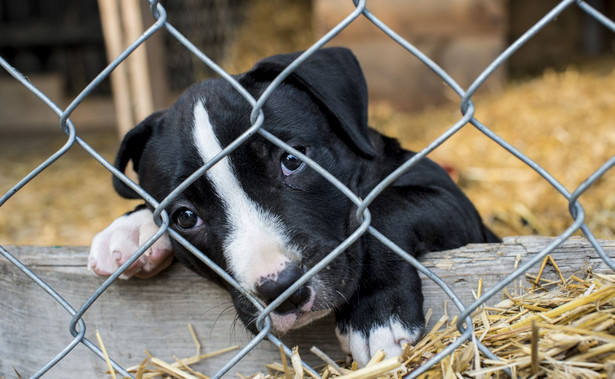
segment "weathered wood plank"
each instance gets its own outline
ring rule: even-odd
[[[177,264],[158,277],[147,280],[135,279],[114,283],[84,315],[89,340],[95,341],[94,332],[98,329],[111,356],[125,367],[137,364],[145,357],[143,350],[147,349],[158,358],[173,362],[172,356],[185,357],[193,355],[195,350],[186,324],[193,324],[207,353],[233,345],[243,345],[251,338],[236,319],[230,300],[225,291]],[[23,377],[30,375],[61,351],[72,339],[68,331],[70,316],[33,282],[5,259],[0,259],[0,377],[15,377],[14,367]],[[553,239],[539,237],[506,238],[503,244],[473,245],[445,252],[431,253],[421,260],[449,285],[466,305],[473,301],[472,289],[476,289],[479,278],[483,278],[485,291],[511,272],[516,260],[526,262]],[[79,308],[104,280],[86,271],[87,247],[6,247],[9,251],[55,289],[75,308]],[[589,267],[596,271],[609,270],[587,242],[575,237],[557,249],[553,256],[564,274],[581,273]],[[314,344],[335,358],[341,358],[334,335],[332,318],[328,318],[282,339],[289,345],[299,344],[304,357],[311,362],[320,362],[307,351]],[[103,362],[80,345],[48,373],[50,378],[85,377],[102,374],[106,368]],[[246,357],[234,371],[249,374],[265,370],[263,364],[279,360],[277,349],[266,341]],[[446,296],[433,282],[424,278],[425,309],[432,308],[434,312],[432,322],[441,316]],[[233,353],[205,361],[195,367],[212,375]],[[608,256],[615,257],[615,241],[602,241]],[[457,313],[449,300],[447,309],[451,315]],[[530,272],[536,272],[539,268],[534,266]],[[497,295],[491,302],[500,301]]]

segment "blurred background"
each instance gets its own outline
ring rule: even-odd
[[[476,118],[545,168],[571,192],[615,152],[615,35],[573,4],[520,49],[481,86],[474,98]],[[104,7],[110,0],[26,0],[20,1],[0,0],[0,54],[63,109],[115,58],[110,41],[119,39],[122,51],[134,38],[113,36],[113,29],[129,35],[133,26],[149,27],[153,22],[146,1],[124,0],[114,7],[121,26],[109,29],[111,19]],[[264,56],[306,49],[352,11],[352,1],[306,0],[163,0],[171,24],[231,74],[245,71]],[[559,2],[554,0],[415,0],[381,0],[367,4],[375,15],[446,70],[461,86],[466,87],[505,49]],[[94,234],[140,202],[123,201],[111,188],[110,174],[77,145],[0,207],[0,244],[59,245],[88,245]],[[406,148],[421,150],[460,119],[459,98],[442,80],[368,21],[360,17],[328,44],[352,48],[364,69],[370,92],[370,125],[391,136],[398,137]],[[529,234],[557,235],[573,222],[562,196],[533,171],[469,125],[428,156],[444,166],[479,208],[486,223],[501,236]],[[79,136],[112,162],[122,133],[152,110],[165,108],[190,84],[213,76],[213,72],[162,30],[136,50],[146,58],[120,81],[105,80],[70,115]],[[0,69],[0,195],[4,193],[67,141],[59,126],[58,117],[6,72]],[[615,174],[609,172],[581,197],[590,228],[600,238],[615,238]],[[127,117],[122,118],[127,102],[118,101],[117,87],[130,80],[137,83],[128,95]],[[615,3],[597,0],[588,2],[612,20],[615,16]],[[124,20],[128,3],[134,4],[139,12]],[[120,68],[130,67],[132,56]],[[141,99],[147,100],[147,106],[138,105]]]

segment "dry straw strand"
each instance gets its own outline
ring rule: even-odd
[[[108,354],[105,347],[98,329],[96,331],[96,337],[102,351],[106,363],[108,367],[109,372],[113,379],[116,379],[116,376],[115,371],[112,365]]]

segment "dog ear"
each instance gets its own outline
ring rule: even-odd
[[[351,51],[345,48],[334,47],[319,50],[298,66],[289,76],[287,80],[310,93],[337,121],[341,132],[345,134],[356,148],[365,156],[374,157],[377,153],[369,138],[369,132],[367,110],[368,102],[367,85],[358,61]],[[271,81],[302,53],[296,53],[271,56],[260,61],[246,74],[257,80]]]
[[[123,173],[129,161],[132,160],[134,170],[138,175],[140,159],[147,143],[149,140],[155,127],[160,123],[166,113],[166,110],[153,113],[127,133],[124,137],[117,154],[114,166]],[[113,185],[117,193],[126,198],[133,199],[140,198],[140,196],[116,176],[113,176]]]

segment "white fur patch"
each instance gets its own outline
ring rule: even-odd
[[[158,231],[159,227],[154,223],[151,210],[143,209],[120,217],[93,238],[88,263],[88,269],[101,276],[110,276],[114,272],[136,252],[138,248],[142,245]],[[168,266],[173,258],[170,237],[165,233],[134,263],[119,278],[126,279],[134,275],[140,277],[152,277]]]
[[[405,327],[395,318],[391,318],[387,324],[374,327],[366,334],[349,328],[349,334],[340,333],[336,328],[336,334],[343,351],[350,354],[353,358],[361,367],[367,364],[371,358],[379,351],[382,350],[388,358],[401,355],[405,344],[415,344],[420,337],[422,332],[420,328],[413,328],[409,329]]]
[[[345,354],[349,355],[353,354],[351,353],[350,344],[350,335],[346,333],[342,333],[338,327],[335,328],[335,333],[339,343],[341,349]]]
[[[289,240],[279,219],[273,215],[267,212],[249,198],[241,186],[233,170],[229,158],[225,157],[207,171],[207,175],[217,194],[223,202],[231,231],[224,242],[224,253],[231,272],[244,288],[253,292],[260,277],[276,274],[291,260],[298,260],[299,256],[295,249],[289,247]],[[193,138],[199,153],[204,162],[208,162],[223,150],[216,136],[203,102],[197,101],[193,111],[194,115]]]

